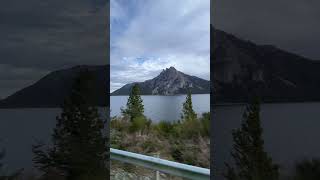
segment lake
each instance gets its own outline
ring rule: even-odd
[[[175,96],[142,96],[145,112],[144,114],[153,121],[156,122],[163,120],[167,121],[178,120],[180,119],[182,110],[183,102],[184,104],[187,95],[179,95]],[[200,115],[204,112],[210,112],[210,94],[196,94],[192,95],[192,99],[193,107],[195,112]],[[127,99],[128,101],[128,96],[111,96],[110,99],[111,112],[110,113],[111,117],[113,116],[117,116],[121,115],[120,107],[126,107]]]
[[[320,103],[284,103],[282,104],[265,104],[261,105],[261,120],[264,130],[263,134],[265,142],[265,147],[268,153],[269,152],[275,163],[279,163],[281,171],[285,174],[290,174],[290,171],[295,163],[305,158],[320,157],[320,144],[319,140],[320,136]],[[216,179],[220,180],[222,178],[218,174],[224,167],[224,162],[230,162],[230,152],[232,148],[232,138],[231,133],[232,129],[239,127],[243,111],[244,111],[244,106],[235,105],[237,106],[217,106],[213,108],[214,110],[213,115],[214,117],[212,126],[213,138],[212,142],[214,147],[217,147],[213,150],[214,168],[217,174]]]
[[[31,152],[32,144],[36,144],[36,140],[40,140],[46,142],[50,141],[50,136],[55,125],[55,118],[59,113],[61,109],[0,109],[0,118],[1,122],[0,129],[0,148],[4,148],[6,152],[5,158],[2,162],[7,165],[9,170],[21,168],[32,169],[32,150]]]
[[[42,108],[40,109],[0,109],[0,149],[5,149],[6,153],[5,157],[0,162],[6,165],[8,170],[16,170],[21,168],[25,168],[28,171],[33,169],[32,157],[33,157],[32,149],[32,145],[39,141],[39,140],[45,143],[51,143],[51,135],[56,124],[56,116],[60,114],[61,109],[57,108]],[[100,111],[101,116],[105,115],[103,107]]]

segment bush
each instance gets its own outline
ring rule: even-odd
[[[180,126],[180,131],[182,138],[194,138],[198,136],[201,132],[201,125],[199,120],[195,119],[196,120],[184,121],[182,122]]]
[[[154,126],[156,132],[161,136],[167,137],[168,138],[170,136],[177,136],[179,133],[176,128],[177,124],[175,123],[170,122],[166,121],[162,121],[160,122]]]
[[[119,118],[115,117],[117,118],[113,118],[110,123],[111,130],[112,129],[119,131],[125,131],[129,128],[130,124],[129,119],[128,121],[126,117]]]
[[[157,152],[159,149],[160,148],[158,143],[153,140],[154,139],[148,139],[144,141],[141,146],[144,151],[148,153]]]
[[[179,143],[180,142],[177,142],[173,143],[173,144],[170,150],[171,155],[174,160],[179,162],[183,162],[183,156],[184,146]]]
[[[184,150],[182,157],[183,159],[183,163],[191,165],[195,165],[198,166],[197,159],[197,153],[194,151],[190,149],[185,151]]]
[[[121,146],[123,138],[124,138],[123,133],[124,133],[126,132],[117,131],[113,129],[111,129],[110,132],[111,139],[110,140],[110,144],[112,148],[121,149]]]
[[[163,121],[159,122],[159,123],[154,125],[154,130],[161,136],[163,136],[167,138],[173,137],[178,138],[186,138],[186,139],[198,137],[200,135],[204,137],[209,137],[210,135],[210,112],[206,112],[208,113],[203,113],[202,117],[186,121],[173,122]]]
[[[201,119],[200,118],[201,126],[202,126],[201,129],[201,135],[204,136],[209,137],[210,135],[210,112],[205,112],[207,113],[203,113]]]
[[[150,122],[143,116],[141,116],[133,118],[130,128],[131,133],[132,132],[135,132],[140,131],[142,133],[146,128],[150,126]]]

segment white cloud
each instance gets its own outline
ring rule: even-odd
[[[131,4],[125,3],[130,1],[111,0],[111,63],[111,91],[118,88],[119,84],[123,85],[127,83],[141,81],[155,77],[163,69],[172,66],[185,73],[198,76],[209,80],[210,68],[210,11],[209,0],[194,1],[192,0],[163,0],[159,1],[141,0]]]

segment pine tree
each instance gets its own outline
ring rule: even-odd
[[[140,95],[140,89],[138,84],[134,84],[132,88],[126,105],[126,109],[122,109],[122,114],[126,116],[129,116],[131,121],[132,122],[135,118],[139,118],[144,117],[144,108],[143,101]]]
[[[188,91],[187,95],[186,100],[183,104],[183,108],[181,116],[181,119],[185,121],[191,121],[196,119],[197,117],[197,115],[193,109],[192,100],[192,98],[191,91]]]
[[[183,103],[183,107],[181,115],[181,121],[179,121],[180,125],[177,129],[179,136],[180,134],[182,138],[194,138],[199,137],[197,136],[201,134],[201,124],[199,120],[197,119],[197,115],[193,109],[192,100],[192,96],[190,91],[188,91],[185,102]]]
[[[108,155],[108,140],[106,132],[105,122],[101,119],[97,108],[94,104],[94,91],[92,83],[95,81],[94,77],[88,70],[84,70],[76,79],[73,85],[70,95],[66,98],[62,108],[62,113],[57,119],[57,123],[52,136],[53,146],[47,150],[43,150],[43,144],[40,144],[33,146],[33,151],[35,155],[33,160],[37,167],[46,174],[50,174],[52,170],[59,173],[64,177],[71,180],[78,179],[91,179],[102,180],[109,179],[109,170],[107,169]]]
[[[228,164],[227,165],[227,172],[224,177],[229,180],[274,180],[278,179],[279,174],[277,165],[273,164],[272,160],[269,156],[264,150],[264,142],[262,136],[263,129],[262,129],[260,121],[260,110],[259,101],[256,97],[251,104],[247,105],[246,110],[243,116],[243,120],[241,128],[237,129],[233,131],[233,140],[234,142],[232,156],[235,162],[235,169]]]

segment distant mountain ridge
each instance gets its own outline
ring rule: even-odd
[[[320,101],[320,61],[311,60],[307,58],[282,50],[274,46],[268,45],[257,45],[252,42],[244,40],[222,31],[215,29],[211,25],[211,45],[212,49],[211,53],[211,67],[213,83],[212,89],[215,103],[228,102],[246,102],[249,96],[256,95],[261,97],[264,102],[283,102]]]
[[[97,94],[98,99],[95,99],[95,104],[98,106],[106,106],[109,101],[108,91],[109,87],[107,85],[108,81],[107,76],[109,73],[109,65],[103,66],[90,66],[82,65],[71,68],[62,70],[55,71],[50,73],[32,85],[27,87],[0,101],[0,108],[52,108],[61,107],[66,96],[70,93],[71,87],[75,78],[81,71],[86,70],[92,72],[95,77],[94,88]]]
[[[173,66],[164,70],[156,77],[152,79],[142,82],[138,82],[127,84],[119,89],[111,93],[111,95],[129,95],[130,91],[134,84],[138,84],[140,88],[142,95],[168,95],[187,94],[188,89],[194,94],[210,94],[210,81],[205,80],[197,77],[188,75],[177,70]]]

